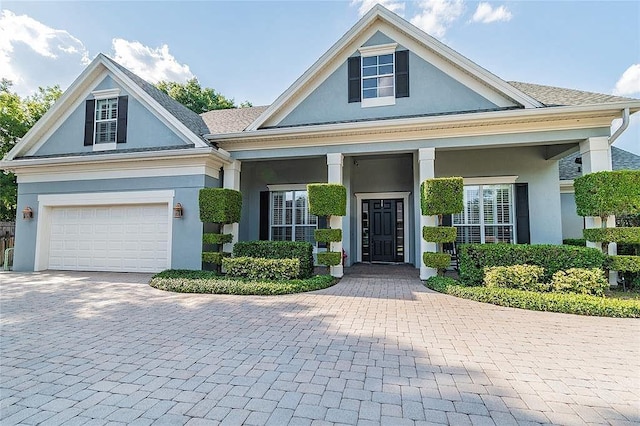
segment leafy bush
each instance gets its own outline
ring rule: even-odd
[[[323,252],[317,253],[317,259],[319,264],[327,266],[335,266],[340,264],[342,260],[342,252],[334,252],[328,251],[330,252]]]
[[[325,243],[336,242],[342,241],[342,229],[316,229],[314,233],[314,237],[316,241]]]
[[[299,259],[271,259],[247,257],[236,257],[234,258],[227,258],[222,260],[222,264],[225,269],[228,276],[245,278],[259,280],[289,280],[299,277],[300,263]]]
[[[423,261],[426,266],[437,269],[439,271],[445,270],[451,263],[451,258],[450,254],[446,253],[423,252]]]
[[[461,212],[464,208],[463,201],[463,179],[460,177],[449,177],[445,178],[438,178],[428,179],[422,182],[421,187],[421,209],[423,215],[436,215],[453,214]]]
[[[591,228],[583,230],[583,235],[587,241],[598,242],[617,242],[629,244],[640,243],[640,228],[636,227],[630,228],[615,227],[617,228]]]
[[[618,255],[614,256],[609,256],[607,264],[608,268],[615,271],[627,272],[636,273],[640,273],[640,256],[622,255]]]
[[[467,287],[450,278],[442,277],[431,277],[425,282],[426,286],[434,290],[451,295],[481,302],[502,306],[541,311],[555,312],[584,315],[629,318],[640,318],[640,300],[628,300],[612,299],[588,295],[566,293],[542,293],[514,289],[483,287]]]
[[[586,240],[584,239],[564,239],[563,242],[563,244],[567,245],[576,246],[580,246],[585,247],[586,245]]]
[[[446,227],[442,226],[436,227],[430,227],[424,226],[422,230],[423,239],[428,242],[442,243],[455,242],[457,235],[457,229],[454,227]]]
[[[233,250],[233,257],[251,257],[273,259],[289,259],[294,258],[299,259],[300,265],[300,278],[306,278],[312,276],[314,267],[313,252],[313,246],[307,242],[281,241],[243,241],[235,244]]]
[[[162,290],[186,293],[195,293],[249,295],[278,295],[320,290],[334,285],[338,280],[328,275],[318,275],[311,278],[282,281],[254,280],[221,276],[209,271],[168,270],[153,276],[149,284],[153,287]]]
[[[618,171],[604,171],[588,174],[575,179],[574,184],[577,212],[578,216],[590,216],[605,217],[611,215],[631,215],[640,214],[640,170],[620,170]]]
[[[544,273],[544,269],[540,266],[524,264],[520,265],[488,267],[484,267],[484,286],[489,287],[513,288],[517,289],[535,291],[545,291],[550,286],[540,283],[540,281]]]
[[[347,198],[345,186],[336,184],[317,183],[307,185],[309,204],[309,211],[316,216],[346,216],[346,204]]]
[[[460,280],[469,285],[482,285],[485,267],[502,266],[508,266],[521,264],[536,265],[544,268],[544,275],[541,282],[549,283],[553,274],[558,271],[573,268],[602,268],[607,257],[598,249],[563,245],[526,245],[504,244],[468,244],[460,246],[459,256],[460,272]]]
[[[210,263],[216,265],[221,265],[222,263],[223,258],[232,256],[231,255],[231,253],[225,252],[203,252],[202,254],[202,258],[203,262],[208,263]]]
[[[231,243],[233,235],[231,234],[203,233],[203,244],[220,244]]]
[[[551,288],[553,292],[565,292],[603,296],[609,285],[602,269],[598,268],[585,269],[583,268],[571,268],[565,271],[558,271],[552,276]]]
[[[227,224],[239,222],[241,213],[242,201],[242,197],[239,191],[223,188],[205,188],[200,190],[199,195],[200,221],[208,223],[220,223]]]

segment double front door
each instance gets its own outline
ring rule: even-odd
[[[362,260],[372,262],[403,262],[405,245],[404,236],[404,199],[371,199],[362,201]]]

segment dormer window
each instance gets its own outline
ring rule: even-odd
[[[92,92],[93,98],[86,101],[86,114],[85,125],[84,146],[93,146],[93,151],[97,151],[116,150],[117,144],[126,142],[127,130],[128,96],[120,96],[120,89],[106,89]]]
[[[397,43],[391,43],[383,45],[361,47],[358,52],[362,55],[349,58],[348,63],[348,90],[349,103],[359,102],[363,108],[370,107],[394,105],[397,98],[409,97],[409,83],[408,54],[407,50],[396,51]]]

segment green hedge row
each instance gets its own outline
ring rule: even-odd
[[[231,234],[203,233],[203,244],[220,244],[231,243],[233,235]]]
[[[300,278],[306,278],[312,276],[314,268],[313,251],[313,246],[307,242],[281,241],[243,241],[235,244],[233,250],[233,257],[250,257],[272,259],[299,259],[300,267]]]
[[[242,197],[239,191],[223,188],[205,188],[200,190],[199,195],[199,201],[200,221],[207,223],[219,223],[226,224],[235,223],[240,221],[242,202]]]
[[[317,216],[346,216],[346,204],[347,198],[345,186],[337,184],[318,183],[307,185],[309,204],[309,212]]]
[[[575,198],[578,216],[590,216],[603,217],[611,215],[631,215],[640,214],[640,170],[620,170],[618,171],[605,171],[587,174],[574,180]]]
[[[316,229],[314,232],[314,237],[317,242],[322,242],[326,243],[342,241],[342,229]]]
[[[541,266],[544,270],[543,282],[549,283],[555,272],[572,268],[603,268],[607,257],[598,249],[563,245],[525,245],[503,244],[467,244],[460,246],[459,256],[460,272],[460,279],[468,285],[482,285],[485,267],[520,265],[525,264]]]
[[[423,255],[423,261],[426,266],[432,268],[436,269],[440,271],[444,270],[451,265],[451,258],[450,254],[446,253],[424,252]]]
[[[583,230],[583,235],[587,241],[598,242],[616,242],[630,244],[640,243],[640,228],[636,227],[616,227],[614,228],[591,228]]]
[[[585,269],[583,268],[571,268],[565,271],[558,271],[553,275],[550,289],[554,292],[564,292],[584,294],[589,294],[602,297],[609,288],[609,284],[602,269],[598,268]]]
[[[338,280],[333,277],[326,275],[319,275],[311,278],[281,281],[251,280],[247,279],[225,277],[209,271],[168,270],[151,277],[150,285],[155,288],[168,291],[187,293],[202,293],[248,295],[278,295],[320,290],[334,285]]]
[[[563,242],[563,244],[567,245],[576,246],[586,247],[586,239],[564,239]]]
[[[622,255],[617,255],[615,256],[609,256],[607,265],[609,269],[616,271],[636,273],[640,273],[640,256]]]
[[[464,208],[463,199],[463,178],[459,177],[447,177],[445,178],[434,178],[426,180],[421,183],[421,210],[423,215],[438,215],[453,214],[462,212]]]
[[[256,280],[289,280],[299,277],[300,265],[299,259],[271,259],[247,257],[234,257],[232,258],[226,258],[222,260],[222,264],[228,276],[246,278]]]
[[[544,293],[502,288],[474,287],[461,286],[456,280],[445,277],[431,277],[424,283],[428,287],[439,292],[476,301],[502,306],[534,310],[584,315],[629,318],[640,318],[640,300],[621,300],[580,294]]]
[[[537,291],[542,291],[546,290],[548,286],[540,283],[544,273],[544,268],[536,265],[529,265],[524,264],[520,265],[487,267],[484,268],[484,286],[489,287],[512,288],[524,290]]]
[[[206,263],[210,263],[216,265],[221,265],[222,263],[223,258],[230,257],[232,253],[224,252],[203,252],[202,255],[202,261]]]
[[[428,242],[442,243],[446,243],[455,242],[457,235],[457,228],[453,227],[446,227],[442,226],[436,227],[432,227],[424,226],[422,230],[422,235],[424,240]]]
[[[328,251],[330,252],[323,252],[317,253],[317,259],[319,264],[327,266],[336,266],[340,264],[342,260],[342,252],[334,252]]]

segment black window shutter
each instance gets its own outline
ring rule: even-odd
[[[270,195],[269,191],[260,191],[260,205],[259,234],[259,240],[269,240],[269,213]]]
[[[517,236],[517,243],[522,244],[529,244],[530,242],[529,205],[528,194],[528,183],[515,183],[515,205]]]
[[[327,227],[327,217],[325,216],[319,216],[318,219],[318,229],[326,229]],[[327,248],[327,243],[323,242],[318,242],[318,248]]]
[[[128,96],[119,96],[118,101],[118,108],[117,131],[117,143],[126,143],[127,131],[128,100]]]
[[[86,101],[85,123],[84,136],[84,146],[92,146],[94,137],[94,129],[95,107],[95,100],[91,99]]]
[[[396,72],[395,76],[396,84],[396,98],[409,97],[409,53],[408,49],[403,51],[397,51],[395,54],[395,60]]]
[[[348,60],[348,103],[361,102],[361,57],[349,57]]]
[[[452,225],[452,215],[448,214],[449,215],[443,215],[442,220],[442,226],[449,227],[453,226]]]

